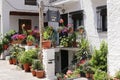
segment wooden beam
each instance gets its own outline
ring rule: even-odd
[[[14,15],[23,16],[39,16],[39,13],[27,12],[22,12],[12,11],[11,10],[10,15]]]

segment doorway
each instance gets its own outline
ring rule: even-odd
[[[61,72],[65,74],[67,72],[68,68],[68,51],[66,50],[61,50]]]
[[[67,26],[68,24],[68,14],[61,14],[60,16],[64,21],[64,25]],[[60,25],[61,27],[61,24]]]
[[[24,28],[26,31],[31,29],[31,20],[27,19],[19,19],[19,33],[22,33],[22,25],[25,24],[25,27]]]

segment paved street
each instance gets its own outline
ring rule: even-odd
[[[18,67],[15,65],[10,65],[8,61],[6,60],[0,60],[0,80],[48,80],[46,79],[41,79],[31,76],[33,75],[29,72],[24,72],[24,70],[22,70]],[[88,80],[84,78],[79,78],[81,79],[74,79],[77,80]]]
[[[31,76],[33,75],[29,72],[27,73],[23,71],[25,70],[21,70],[15,65],[9,65],[9,62],[4,60],[0,60],[0,80],[48,80],[46,79],[41,79]]]

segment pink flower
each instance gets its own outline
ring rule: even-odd
[[[66,75],[64,75],[64,78],[67,79],[69,77]]]
[[[70,23],[66,26],[71,27],[74,25]]]
[[[64,23],[64,20],[62,19],[61,18],[59,22],[61,23]]]
[[[68,70],[66,74],[69,75],[73,74],[74,73],[70,70]]]

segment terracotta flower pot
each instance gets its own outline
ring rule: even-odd
[[[86,78],[90,78],[90,73],[86,73]]]
[[[9,46],[6,44],[4,46],[3,44],[4,51],[5,49],[6,51]]]
[[[27,45],[29,46],[32,46],[33,44],[33,42],[31,41],[27,41]]]
[[[84,30],[85,29],[79,29],[80,34],[83,34]]]
[[[31,68],[32,75],[35,76],[36,76],[36,71],[32,69]]]
[[[56,79],[58,80],[62,80],[62,78],[60,77],[58,78]]]
[[[42,40],[42,45],[44,49],[47,49],[51,47],[51,41],[49,40],[44,40],[43,42]]]
[[[30,64],[28,63],[27,63],[23,64],[23,65],[25,72],[29,72],[30,70]]]
[[[44,71],[43,70],[39,70],[39,72],[37,69],[36,73],[36,77],[39,78],[43,78],[44,76]]]
[[[9,59],[9,63],[12,64],[13,64],[13,60],[11,59]]]
[[[17,63],[17,59],[16,58],[12,58],[13,64],[16,65]]]

